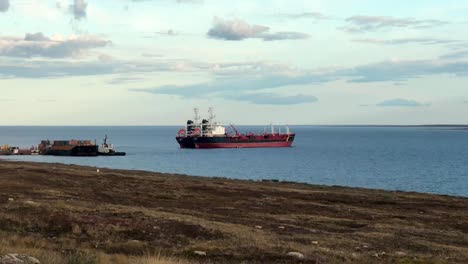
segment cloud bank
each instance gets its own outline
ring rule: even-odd
[[[49,37],[45,36],[42,32],[31,34],[26,34],[24,38],[6,37],[0,37],[0,56],[9,57],[20,57],[27,58],[38,57],[61,58],[73,57],[84,54],[87,51],[94,48],[104,47],[111,44],[111,42],[102,38],[95,36],[73,36],[66,38],[61,36]]]
[[[427,106],[431,105],[427,103],[423,103],[413,100],[405,99],[401,98],[398,98],[394,99],[386,100],[377,104],[377,106],[382,107],[419,107]]]
[[[432,60],[392,60],[357,66],[352,68],[338,69],[332,69],[325,71],[304,70],[296,69],[283,65],[265,63],[225,64],[208,67],[214,76],[212,80],[208,82],[184,85],[165,85],[148,89],[141,89],[137,91],[157,94],[176,95],[186,98],[197,98],[209,96],[252,102],[259,104],[263,102],[273,102],[277,104],[285,104],[313,102],[315,98],[299,95],[291,95],[287,97],[271,92],[276,89],[280,90],[285,87],[292,86],[316,85],[336,81],[341,81],[353,83],[390,82],[395,83],[425,76],[447,74],[458,76],[468,76],[468,61],[449,61],[440,59]],[[404,99],[393,99],[378,104],[378,106],[417,106],[428,105]]]
[[[339,80],[354,83],[388,82],[397,83],[426,76],[445,74],[463,77],[468,75],[468,53],[464,52],[465,58],[461,57],[453,58],[458,54],[448,54],[439,58],[430,60],[390,60],[344,68],[332,68],[327,70],[313,69],[297,69],[281,64],[274,64],[267,62],[255,62],[207,63],[182,60],[164,60],[145,62],[121,61],[101,54],[95,67],[112,68],[111,70],[105,70],[103,74],[124,72],[131,73],[141,73],[173,71],[199,73],[204,74],[209,73],[213,76],[213,80],[209,82],[184,85],[165,85],[144,90],[151,93],[171,94],[190,97],[222,91],[227,94],[227,91],[251,91],[279,88],[293,85],[315,85]],[[50,62],[37,60],[30,62],[28,58],[44,57],[44,59],[63,58],[84,54],[91,49],[111,44],[106,40],[92,36],[84,37],[76,37],[59,40],[52,40],[40,33],[28,34],[23,39],[0,37],[0,56],[10,57],[13,61],[0,60],[1,73],[5,73],[9,76],[24,78],[45,77],[54,76],[57,71],[62,76],[91,75],[87,69],[89,65],[83,62],[69,62],[65,65],[61,65],[58,71]],[[155,56],[150,54],[144,56]]]
[[[440,56],[441,59],[459,59],[468,58],[468,50],[461,50],[459,51],[453,52]]]
[[[452,74],[458,76],[463,76],[468,74],[468,61],[447,61],[434,59],[436,60],[416,60],[412,61],[406,60],[391,60],[382,62],[359,66],[352,69],[348,69],[337,71],[332,75],[340,75],[344,77],[348,76],[350,82],[358,83],[371,82],[378,82],[393,81],[391,82],[405,81],[414,78],[431,75],[446,74]]]
[[[426,28],[431,28],[440,26],[448,24],[447,22],[439,20],[431,19],[424,20],[420,20],[412,18],[398,18],[387,16],[353,16],[346,19],[345,21],[348,22],[348,26],[340,28],[345,31],[351,33],[360,33],[376,31],[383,29],[398,28],[415,28],[419,29]]]
[[[461,43],[461,41],[459,40],[444,39],[430,38],[410,38],[388,39],[383,39],[368,38],[364,39],[355,39],[352,41],[357,42],[384,45],[398,45],[409,44],[432,45],[439,45],[452,44]]]
[[[323,81],[320,76],[309,72],[304,72],[292,69],[284,65],[273,64],[262,62],[254,63],[239,63],[211,65],[211,69],[216,78],[209,82],[181,86],[177,85],[169,85],[146,89],[135,89],[132,91],[145,92],[154,94],[175,95],[185,98],[202,98],[207,96],[259,104],[286,105],[308,103],[312,103],[318,100],[316,97],[310,95],[294,94],[283,95],[272,91],[264,91],[272,89],[280,89],[286,86],[293,85],[299,85],[319,83]]]
[[[235,96],[228,96],[227,98],[232,100],[241,101],[247,102],[255,104],[272,105],[291,105],[307,103],[313,103],[318,101],[318,98],[314,96],[301,94],[291,96],[287,96],[271,93],[248,93]]]

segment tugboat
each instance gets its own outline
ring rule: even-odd
[[[110,144],[106,141],[108,140],[108,136],[106,134],[102,144],[98,146],[98,155],[101,156],[124,156],[127,154],[124,152],[119,152],[115,151],[113,144]]]
[[[0,147],[0,155],[19,155],[19,148],[17,147],[12,147],[8,145],[4,145]]]
[[[185,128],[181,128],[178,132],[176,139],[181,148],[258,148],[285,147],[291,147],[295,137],[295,134],[290,132],[289,128],[286,126],[286,133],[281,133],[281,131],[275,132],[274,127],[271,125],[271,132],[265,132],[261,134],[256,134],[252,133],[244,134],[239,133],[233,125],[230,126],[234,132],[232,133],[228,133],[226,128],[214,121],[213,109],[209,107],[209,119],[203,119],[201,123],[199,122],[200,118],[198,114],[198,108],[194,109],[195,115],[194,120],[188,120]]]
[[[33,155],[36,153],[32,152],[35,150],[37,153],[37,155],[39,151],[36,146],[35,148],[34,146],[29,149],[27,149],[16,147],[12,147],[8,145],[2,145],[4,146],[0,146],[0,155]]]

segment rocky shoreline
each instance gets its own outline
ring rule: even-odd
[[[356,188],[317,186],[297,183],[244,181],[157,173],[141,171],[128,171],[70,165],[5,161],[0,159],[0,256],[10,253],[25,254],[36,258],[43,263],[66,263],[70,257],[83,256],[91,261],[74,263],[374,263],[468,263],[468,198],[416,193],[382,191]]]

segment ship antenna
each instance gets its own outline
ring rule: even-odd
[[[208,111],[209,115],[209,120],[210,130],[214,129],[213,128],[213,123],[216,117],[214,114],[214,110],[213,107],[209,107]]]

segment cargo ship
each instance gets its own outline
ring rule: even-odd
[[[66,156],[98,156],[98,147],[95,142],[94,144],[89,140],[57,140],[53,141],[47,140],[42,140],[38,147],[39,154],[43,155]]]
[[[188,120],[185,127],[180,129],[177,134],[176,139],[181,148],[209,149],[212,148],[260,148],[283,147],[291,147],[295,137],[295,134],[290,132],[288,126],[285,133],[281,133],[281,131],[275,132],[273,125],[270,132],[265,131],[261,134],[249,133],[245,134],[239,133],[233,125],[229,125],[232,131],[228,132],[226,127],[215,122],[215,117],[213,113],[213,109],[209,108],[209,119],[203,119],[201,123],[199,122],[200,118],[198,114],[198,109],[194,109],[195,115],[194,120]]]

